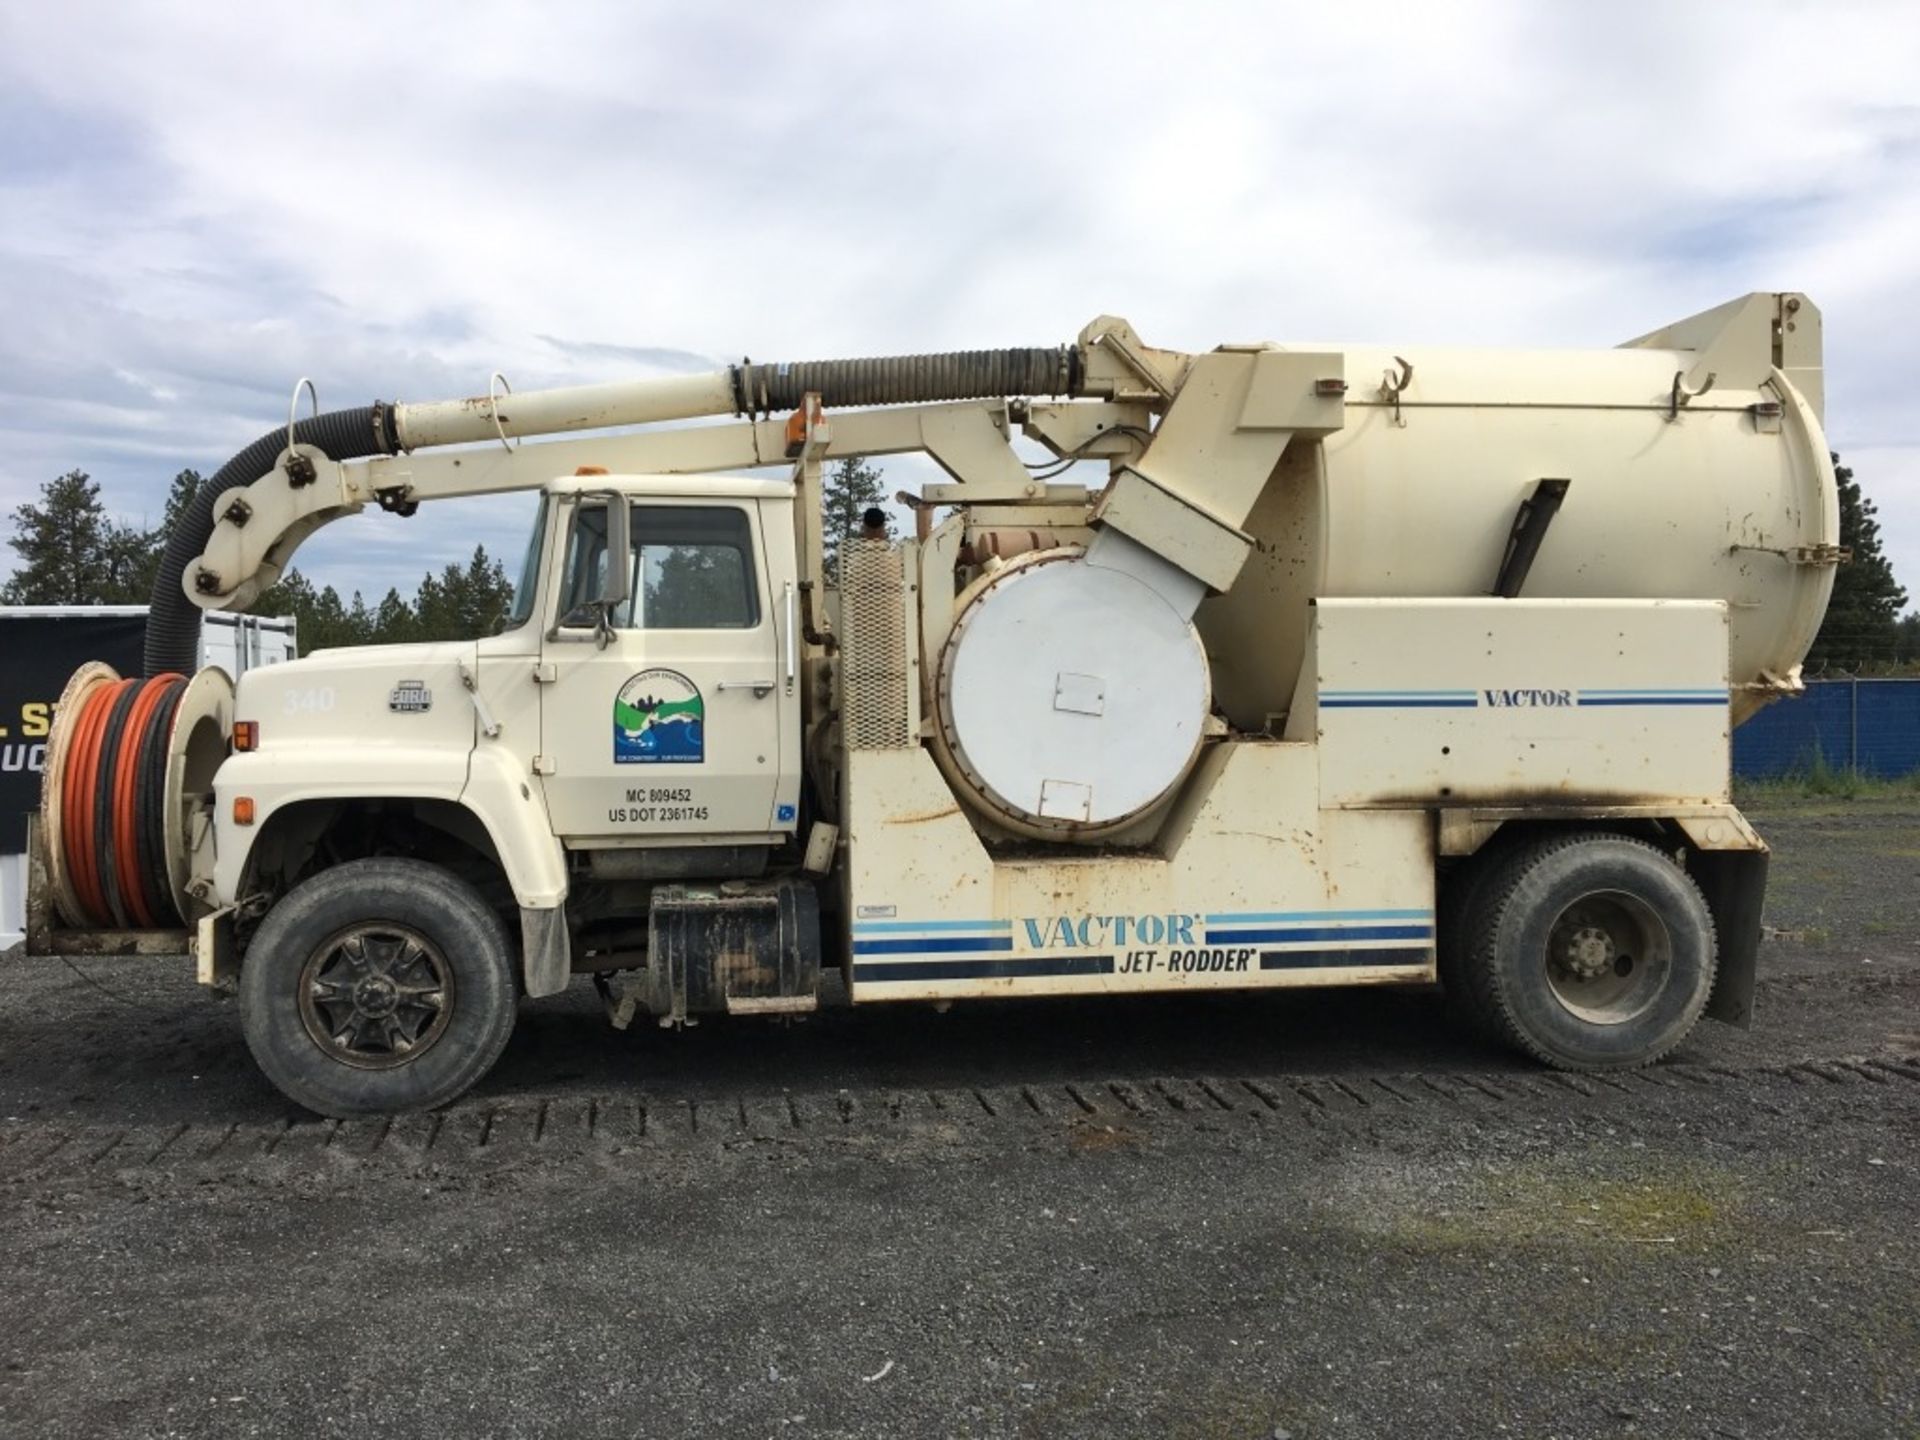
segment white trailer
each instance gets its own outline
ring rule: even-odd
[[[1613,349],[1522,352],[1236,344],[1197,354],[1155,349],[1110,316],[1060,348],[731,368],[711,375],[527,395],[340,412],[285,427],[234,458],[168,552],[177,594],[158,595],[146,666],[165,669],[193,611],[249,604],[313,528],[372,503],[407,516],[436,498],[531,487],[544,491],[507,629],[478,641],[327,652],[183,698],[177,718],[148,722],[147,689],[96,670],[76,675],[63,702],[43,826],[42,947],[121,946],[135,902],[169,891],[209,983],[237,981],[248,1044],[286,1094],[329,1115],[443,1104],[486,1072],[512,1029],[515,1002],[592,974],[616,1021],[806,1012],[834,967],[852,1004],[1441,981],[1483,1031],[1551,1065],[1593,1069],[1649,1064],[1682,1041],[1702,1014],[1748,1022],[1767,850],[1729,796],[1731,727],[1796,688],[1841,558],[1834,477],[1821,427],[1820,316],[1803,295],[1753,294]],[[921,489],[911,539],[845,541],[832,605],[821,565],[820,467],[835,456],[928,452],[952,479]],[[147,774],[114,740],[146,724],[168,735],[163,854],[119,855],[149,812],[113,809]],[[526,435],[646,426],[623,433],[525,444]],[[658,428],[657,422],[732,412],[736,423]],[[1055,457],[1046,469],[1022,461],[1016,435]],[[1105,470],[1097,488],[1074,483],[1076,461]]]

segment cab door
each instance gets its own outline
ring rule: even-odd
[[[792,585],[774,591],[758,504],[751,498],[631,498],[600,494],[577,496],[565,526],[551,622],[543,639],[542,752],[538,766],[554,831],[567,840],[591,843],[692,843],[772,838],[795,827],[799,776],[783,774],[782,757],[797,755],[798,697],[782,648]],[[626,586],[608,585],[607,566],[627,552]],[[629,525],[626,547],[611,529],[624,502]]]

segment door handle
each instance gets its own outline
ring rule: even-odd
[[[717,691],[738,690],[751,690],[756,698],[763,698],[775,688],[775,681],[768,680],[732,681],[721,681],[715,687]]]
[[[785,584],[783,595],[784,642],[783,650],[786,692],[791,694],[794,688],[798,667],[799,641],[795,585],[790,581]]]

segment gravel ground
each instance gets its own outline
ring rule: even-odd
[[[715,1022],[680,1034],[611,1032],[587,990],[530,1006],[505,1060],[482,1089],[440,1116],[337,1125],[292,1112],[251,1070],[231,1003],[198,991],[179,962],[12,962],[0,1000],[0,1432],[6,1435],[1107,1436],[1920,1436],[1920,808],[1858,804],[1757,813],[1777,851],[1755,1031],[1706,1024],[1670,1064],[1625,1080],[1557,1077],[1474,1047],[1447,1028],[1434,995],[1410,991],[834,1012],[793,1027]]]

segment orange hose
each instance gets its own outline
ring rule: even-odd
[[[85,921],[93,921],[95,910],[86,863],[90,850],[87,838],[91,827],[82,821],[87,796],[83,794],[92,769],[87,759],[93,728],[100,711],[97,701],[110,686],[100,686],[87,696],[76,721],[72,747],[69,754],[63,810],[63,834],[71,882]]]
[[[74,748],[68,763],[66,802],[63,806],[63,834],[74,890],[88,921],[97,926],[107,924],[108,911],[94,838],[94,818],[98,785],[98,762],[108,716],[121,693],[137,681],[125,680],[95,688],[85,701],[76,728]]]

